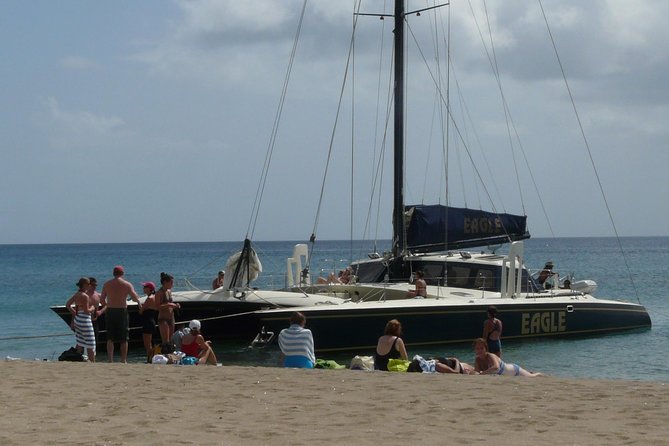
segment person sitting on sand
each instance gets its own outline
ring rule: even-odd
[[[510,363],[506,363],[500,358],[494,354],[488,352],[488,346],[486,340],[479,338],[474,341],[475,363],[475,371],[481,374],[490,374],[535,377],[541,375],[541,373],[534,373],[526,370],[516,364]]]
[[[304,328],[306,321],[305,316],[299,312],[295,312],[291,314],[289,328],[283,329],[278,336],[278,342],[281,350],[280,361],[284,367],[299,368],[314,368],[316,359],[315,357],[313,336],[311,330]]]
[[[470,374],[478,374],[475,370],[475,368],[469,364],[462,362],[457,358],[453,357],[446,357],[442,358],[437,358],[437,361],[435,365],[435,370],[440,373]]]
[[[388,363],[390,359],[399,359],[408,360],[408,355],[403,341],[401,338],[402,330],[401,323],[396,319],[392,319],[386,325],[384,331],[384,335],[378,339],[377,345],[374,357],[374,370],[388,371]]]
[[[205,341],[203,336],[201,333],[201,324],[199,320],[191,320],[189,324],[190,332],[183,335],[181,342],[181,351],[188,356],[197,358],[197,365],[217,365],[217,358],[211,347],[211,341]]]

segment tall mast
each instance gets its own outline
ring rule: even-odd
[[[394,149],[394,195],[393,228],[393,242],[392,251],[393,255],[396,259],[403,253],[405,246],[404,201],[403,197],[404,177],[404,21],[405,9],[404,0],[395,0],[394,25]]]

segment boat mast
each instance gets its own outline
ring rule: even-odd
[[[404,178],[404,25],[405,9],[404,0],[395,0],[394,23],[394,147],[394,193],[393,228],[393,241],[392,252],[393,256],[396,260],[403,254],[405,247],[404,202],[403,196]]]

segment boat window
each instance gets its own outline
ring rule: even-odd
[[[428,285],[438,285],[443,284],[443,264],[432,264],[426,263],[422,265],[422,269],[424,274],[424,279]]]
[[[495,286],[495,281],[493,271],[485,269],[480,269],[475,279],[474,284],[474,288],[479,289],[491,289]]]
[[[467,265],[460,266],[456,265],[449,265],[447,275],[447,282],[448,286],[451,286],[465,288],[469,288],[471,268]]]

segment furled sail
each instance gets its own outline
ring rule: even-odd
[[[407,249],[412,252],[433,252],[469,248],[510,242],[529,238],[530,235],[526,228],[526,216],[490,212],[465,208],[459,208],[440,205],[411,205],[405,207],[405,219],[407,231]]]

